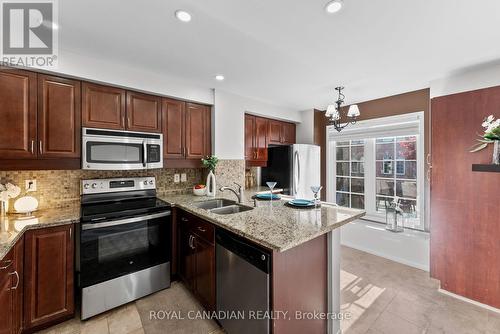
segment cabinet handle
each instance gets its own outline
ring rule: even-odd
[[[187,219],[188,218],[183,217],[181,217],[181,221],[186,222],[190,221]]]
[[[131,128],[131,120],[129,115],[127,118],[128,128]]]
[[[194,246],[195,238],[195,236],[192,236],[192,244],[191,242],[192,247],[191,245],[192,249],[193,249],[197,248]]]
[[[15,286],[10,288],[9,290],[16,290],[18,288],[20,280],[19,274],[18,274],[17,270],[11,273],[8,274],[11,275],[15,275],[17,280]]]
[[[31,141],[31,153],[34,154],[34,142],[36,141],[32,140]]]
[[[196,228],[201,232],[206,232],[206,229],[203,228],[199,226]]]
[[[70,227],[69,232],[69,237],[71,241],[72,238],[72,227]]]
[[[43,154],[43,144],[41,140],[39,142],[39,148],[40,154]]]
[[[6,265],[0,267],[0,270],[3,270],[8,268],[12,264],[12,260],[7,260],[2,262],[6,263]]]
[[[125,127],[125,116],[122,116],[122,121],[121,119],[122,127]]]

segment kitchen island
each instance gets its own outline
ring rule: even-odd
[[[340,329],[339,313],[340,307],[340,227],[364,215],[364,211],[340,207],[324,203],[317,209],[299,209],[286,206],[286,200],[262,201],[251,199],[259,189],[251,189],[243,192],[242,204],[253,207],[252,210],[232,214],[220,215],[199,207],[201,202],[212,201],[214,198],[189,195],[165,195],[159,197],[177,208],[234,234],[268,250],[272,255],[270,281],[271,328],[273,333],[338,333]],[[219,193],[215,198],[237,200],[233,193]],[[182,229],[183,221],[178,220],[174,229]]]

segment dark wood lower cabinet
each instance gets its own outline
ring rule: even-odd
[[[179,244],[179,275],[186,285],[193,293],[207,310],[215,310],[215,256],[214,233],[214,227],[210,224],[192,215],[179,210],[178,214]]]
[[[27,231],[25,237],[24,310],[24,321],[25,329],[31,332],[51,325],[73,317],[74,313],[74,252],[73,225],[61,226]]]
[[[23,312],[22,308],[23,304],[23,248],[24,244],[23,239],[20,239],[13,248],[0,263],[0,334],[18,334],[22,332]]]

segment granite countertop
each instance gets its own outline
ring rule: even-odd
[[[9,214],[5,217],[0,217],[0,261],[8,253],[25,231],[29,230],[68,224],[79,222],[80,218],[80,202],[72,202],[61,208],[41,210],[34,212],[30,217],[23,214]]]
[[[158,198],[208,221],[218,226],[233,232],[267,248],[277,251],[282,252],[327,233],[364,215],[365,211],[353,209],[337,207],[333,205],[323,204],[319,209],[296,209],[285,206],[286,200],[266,201],[254,201],[251,197],[259,192],[270,191],[264,187],[245,190],[243,194],[243,204],[256,207],[252,210],[236,214],[220,215],[198,208],[193,204],[214,199],[212,197],[188,195],[158,194]],[[10,214],[4,218],[0,217],[0,261],[7,254],[26,230],[76,223],[80,222],[80,202],[71,202],[62,208],[46,209],[35,212],[29,217],[18,214]],[[218,191],[216,198],[224,198],[237,201],[235,195],[228,191],[222,193]]]
[[[256,207],[252,210],[230,215],[220,215],[195,207],[194,203],[215,199],[205,196],[183,195],[159,195],[159,197],[175,206],[213,223],[218,226],[235,233],[267,248],[280,252],[285,251],[329,232],[363,216],[365,212],[361,210],[338,207],[334,205],[323,204],[317,209],[297,209],[285,206],[286,200],[277,200],[272,202],[266,201],[254,201],[251,197],[258,192],[265,191],[267,188],[255,188],[244,191],[242,204]],[[218,190],[216,198],[223,198],[236,200],[236,196],[228,191],[222,193]]]

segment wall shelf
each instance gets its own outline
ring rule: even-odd
[[[481,172],[499,172],[500,174],[500,165],[486,164],[473,164],[472,167],[472,171]]]

